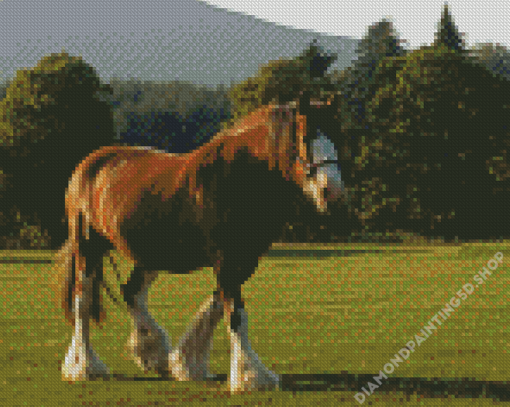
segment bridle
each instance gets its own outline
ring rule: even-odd
[[[324,167],[325,165],[334,164],[338,164],[339,161],[337,160],[325,160],[318,163],[310,163],[308,162],[304,163],[305,167],[310,169],[309,170],[311,175],[315,175],[315,172],[316,174],[318,168]]]
[[[312,160],[306,159],[308,160],[303,160],[302,164],[309,169],[309,175],[315,176],[317,172],[317,169],[325,166],[330,164],[334,164],[338,165],[339,160],[330,159],[322,161],[318,163],[313,163],[313,158]],[[316,105],[310,101],[310,97],[308,93],[304,93],[299,103],[300,106],[311,106]],[[302,139],[302,143],[306,145],[306,151],[309,159],[311,153],[310,144]],[[320,104],[313,108],[307,107],[303,113],[306,115],[306,113],[311,113],[318,108],[319,108]],[[331,103],[330,100],[326,104],[328,107]]]

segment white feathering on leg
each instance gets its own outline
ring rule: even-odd
[[[206,380],[214,377],[214,375],[210,374],[208,368],[209,355],[213,340],[214,329],[223,316],[223,303],[218,296],[211,296],[202,305],[199,311],[197,312],[180,341],[178,347],[170,354],[170,369],[174,378],[180,381],[197,380]]]
[[[280,387],[280,377],[266,367],[260,360],[258,356],[252,348],[248,336],[248,320],[247,315],[244,309],[240,309],[241,319],[241,323],[236,333],[230,328],[231,346],[231,363],[230,386],[232,392],[239,392],[249,390],[263,390],[261,389],[273,390]]]

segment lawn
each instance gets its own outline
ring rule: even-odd
[[[62,311],[54,303],[58,291],[53,273],[52,252],[0,252],[0,406],[155,405],[240,405],[311,406],[361,405],[353,398],[364,387],[368,390],[368,378],[376,375],[450,300],[467,282],[475,286],[474,290],[437,329],[400,364],[383,384],[364,400],[363,405],[416,405],[433,406],[496,405],[501,403],[490,385],[478,395],[475,389],[469,399],[461,398],[447,383],[465,381],[500,382],[507,387],[510,376],[510,275],[507,263],[510,259],[510,242],[499,243],[387,245],[361,244],[274,246],[272,251],[260,260],[258,270],[243,288],[250,320],[250,336],[253,346],[265,364],[284,377],[284,390],[230,396],[225,382],[179,382],[158,380],[155,375],[144,375],[123,350],[131,327],[126,307],[117,305],[104,293],[103,298],[108,317],[103,326],[92,325],[92,342],[95,349],[114,374],[123,376],[104,381],[70,383],[61,381],[59,368],[71,339],[72,328],[65,323]],[[162,274],[152,285],[149,304],[154,317],[168,330],[175,345],[198,306],[213,290],[216,281],[210,267],[188,275]],[[210,364],[212,372],[228,374],[230,357],[226,326],[222,321],[216,330]],[[504,254],[503,262],[479,287],[473,278],[498,251]],[[433,387],[432,394],[406,388],[414,379],[433,385],[433,378],[443,382],[439,392]],[[106,280],[115,295],[120,298],[119,283],[106,257]],[[116,255],[122,284],[126,281],[132,264]],[[354,384],[349,387],[340,377]]]

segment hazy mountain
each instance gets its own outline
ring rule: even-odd
[[[191,0],[176,0],[128,1],[112,2],[101,0],[90,0],[78,3],[65,0],[2,0],[0,4],[0,65],[2,69],[0,80],[13,76],[17,69],[34,66],[45,54],[61,52],[63,46],[70,55],[82,55],[85,61],[95,67],[102,78],[107,81],[113,76],[126,79],[137,78],[144,80],[167,81],[179,80],[202,84],[216,85],[222,83],[229,86],[231,81],[240,81],[256,73],[260,65],[281,57],[294,57],[303,51],[315,37],[322,47],[338,54],[338,60],[330,67],[341,69],[349,65],[356,56],[354,50],[359,40],[347,37],[330,36],[303,30],[280,26],[254,17],[217,8],[201,1]]]

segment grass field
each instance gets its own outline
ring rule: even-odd
[[[364,387],[368,390],[367,375],[374,376],[425,326],[467,282],[476,288],[440,327],[388,376],[390,380],[365,398],[363,405],[456,406],[505,404],[489,385],[478,394],[475,389],[469,398],[461,398],[448,383],[474,381],[497,382],[510,388],[510,275],[507,263],[510,259],[510,242],[447,245],[396,245],[356,244],[282,246],[261,259],[256,273],[243,287],[250,320],[250,336],[253,346],[267,366],[284,377],[284,390],[230,396],[225,382],[179,382],[158,380],[152,375],[144,375],[128,357],[124,349],[131,326],[125,305],[117,306],[105,293],[102,298],[109,317],[101,327],[92,324],[92,344],[114,374],[123,376],[104,381],[70,383],[61,381],[59,368],[71,339],[72,328],[64,323],[63,311],[53,301],[58,291],[52,272],[52,252],[0,252],[0,406],[162,405],[313,406],[361,405],[353,398]],[[215,285],[212,269],[206,268],[185,276],[162,274],[152,285],[149,304],[154,317],[168,330],[175,345],[198,306],[212,291]],[[226,374],[229,370],[230,350],[225,323],[221,322],[216,331],[210,365],[213,372]],[[503,262],[478,288],[473,278],[498,251],[504,254]],[[106,257],[106,281],[120,299],[119,284]],[[126,281],[131,264],[117,256],[122,284]],[[426,394],[411,383],[413,379],[426,383],[442,382]]]

